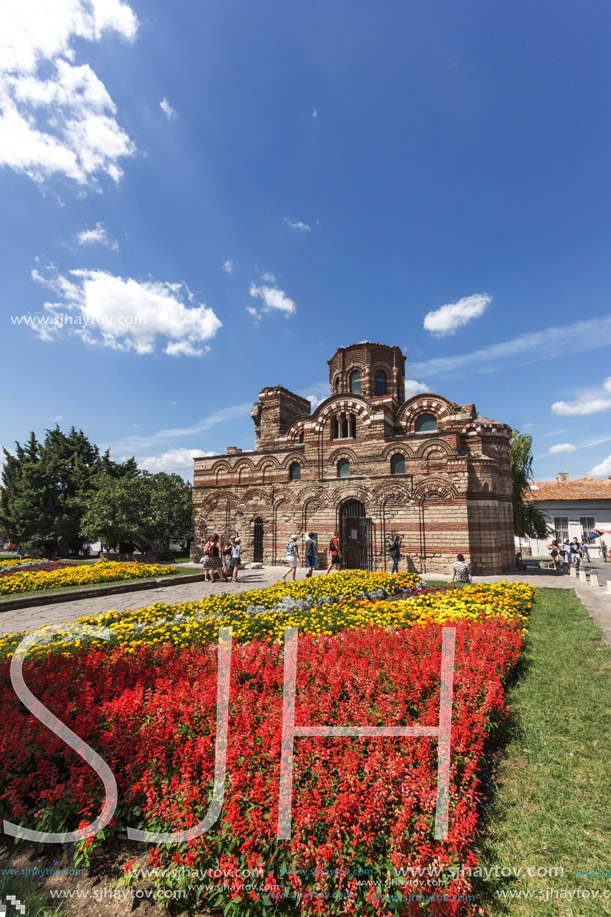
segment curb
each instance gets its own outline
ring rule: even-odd
[[[4,611],[8,611],[37,606],[56,604],[68,601],[139,591],[195,582],[204,580],[204,573],[197,573],[164,578],[133,581],[112,584],[77,590],[66,591],[40,592],[28,597],[0,600],[0,614]]]

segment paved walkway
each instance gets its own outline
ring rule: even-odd
[[[64,623],[73,621],[85,615],[95,615],[107,610],[122,610],[142,608],[157,602],[172,603],[198,600],[211,594],[266,588],[279,580],[287,568],[275,566],[256,570],[242,569],[237,584],[213,583],[200,582],[154,589],[110,597],[101,597],[90,599],[75,599],[49,606],[37,606],[19,610],[2,612],[0,607],[0,634],[26,630],[30,631],[48,623]],[[611,564],[594,563],[586,567],[598,573],[599,580],[603,585],[597,589],[575,578],[532,566],[519,573],[502,576],[477,577],[475,582],[526,581],[538,588],[556,588],[573,589],[603,632],[605,642],[611,645],[611,595],[605,592],[606,582],[611,576]],[[449,580],[450,576],[442,574],[427,574],[424,579],[439,581]],[[299,579],[303,579],[303,568],[296,572]],[[321,570],[314,575],[323,575]]]

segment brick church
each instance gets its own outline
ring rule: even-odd
[[[421,572],[449,572],[457,553],[463,553],[477,575],[496,574],[515,569],[509,443],[510,427],[479,416],[473,404],[458,405],[437,394],[424,394],[404,399],[405,359],[399,347],[363,342],[339,349],[328,363],[331,395],[312,412],[310,402],[281,386],[263,388],[251,412],[255,428],[255,449],[247,452],[228,446],[225,455],[194,459],[194,532],[192,559],[200,560],[207,532],[241,535],[244,563],[284,564],[289,535],[300,532],[300,555],[303,559],[303,532],[316,534],[321,566],[326,564],[329,540],[334,531],[339,532],[343,567],[376,570],[391,569],[387,546],[391,530],[402,535],[401,568]]]

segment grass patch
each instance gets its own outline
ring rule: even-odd
[[[611,767],[611,649],[603,643],[600,630],[571,590],[542,589],[531,614],[530,628],[516,681],[507,690],[510,712],[505,735],[505,747],[497,770],[489,774],[492,796],[483,813],[484,834],[479,840],[479,865],[489,870],[498,867],[546,869],[561,868],[564,874],[529,877],[492,877],[477,884],[476,901],[490,907],[490,917],[510,914],[519,917],[589,917],[611,913],[611,897],[603,899],[603,892],[611,893]],[[523,892],[522,897],[508,898],[510,892]]]

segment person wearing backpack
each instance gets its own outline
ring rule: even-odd
[[[295,582],[296,570],[299,558],[297,541],[298,537],[298,534],[293,534],[287,543],[286,548],[286,560],[288,568],[282,579],[286,580],[287,575],[291,574],[291,579]]]
[[[339,549],[339,540],[337,531],[335,531],[331,539],[329,545],[329,550],[331,561],[326,573],[328,574],[334,570],[339,571],[341,567],[341,557]]]
[[[389,553],[393,563],[391,573],[392,574],[398,573],[398,566],[401,555],[400,551],[401,543],[400,535],[396,532],[391,532],[388,547]]]

